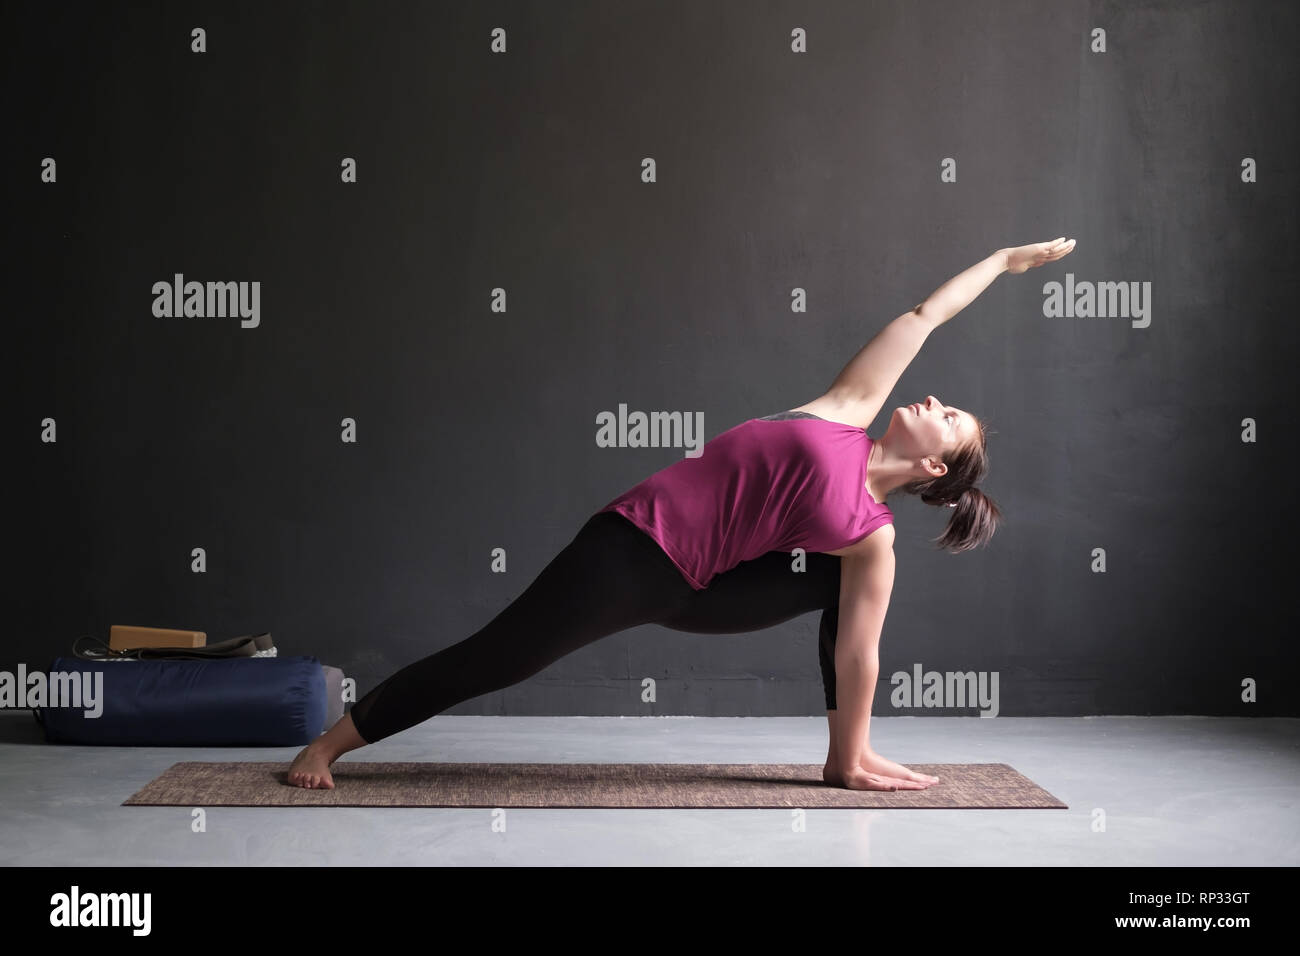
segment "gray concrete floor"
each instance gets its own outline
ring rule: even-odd
[[[299,748],[108,748],[47,745],[29,711],[0,712],[0,865],[824,865],[1272,866],[1300,864],[1300,720],[1179,717],[1067,718],[873,718],[872,739],[879,752],[902,763],[1008,763],[1069,805],[1069,810],[809,810],[805,832],[793,832],[789,810],[507,810],[506,832],[494,832],[488,809],[208,808],[206,833],[192,833],[190,808],[124,807],[120,803],[176,761],[289,760]],[[368,761],[565,762],[820,762],[825,756],[826,718],[561,718],[442,716],[342,758]]]

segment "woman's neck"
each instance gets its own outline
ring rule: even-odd
[[[881,501],[894,489],[915,480],[915,464],[909,460],[893,454],[884,437],[874,440],[868,462],[867,473],[867,484],[872,493],[873,499]]]

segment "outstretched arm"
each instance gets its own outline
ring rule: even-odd
[[[993,282],[999,275],[1008,270],[1011,249],[1001,249],[945,282],[913,310],[935,328],[947,321],[967,306]]]
[[[1074,248],[1075,240],[1062,237],[1056,240],[1000,250],[946,282],[914,310],[928,320],[934,328],[942,324],[966,307],[1003,271],[1018,274],[1065,256]]]
[[[1019,273],[1067,255],[1075,241],[1062,239],[1053,241],[1001,249],[950,279],[914,308],[893,320],[853,357],[832,383],[826,394],[800,409],[868,427],[931,332],[965,308],[1003,272]]]
[[[830,386],[827,394],[842,402],[874,405],[876,411],[882,405],[931,332],[967,306],[1007,268],[1009,250],[1003,248],[950,279],[914,308],[893,320],[851,359]]]

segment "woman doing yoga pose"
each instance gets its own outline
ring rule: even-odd
[[[985,425],[968,412],[933,397],[894,410],[884,435],[874,440],[865,434],[902,374],[932,331],[968,305],[1002,272],[1019,273],[1069,254],[1075,241],[1062,239],[1000,250],[951,279],[919,305],[892,321],[853,357],[821,397],[789,411],[741,423],[707,442],[700,457],[678,460],[596,511],[520,596],[472,636],[398,670],[354,704],[350,712],[298,754],[286,775],[291,786],[334,788],[329,767],[340,755],[407,729],[463,701],[516,684],[598,638],[649,622],[695,634],[752,632],[820,609],[819,654],[830,736],[823,776],[827,784],[859,790],[923,789],[938,781],[880,756],[869,745],[869,719],[879,669],[878,646],[894,579],[893,516],[884,499],[896,489],[954,509],[938,545],[956,554],[987,542],[996,528],[1000,510],[975,486],[986,474]]]

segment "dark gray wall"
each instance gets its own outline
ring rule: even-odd
[[[935,394],[992,424],[990,493],[1008,518],[988,549],[954,557],[931,548],[947,514],[908,499],[896,505],[898,578],[885,629],[877,713],[974,713],[891,708],[889,674],[902,669],[997,672],[1001,714],[1294,714],[1296,241],[1296,7],[1288,3],[732,3],[11,5],[4,37],[9,311],[12,629],[0,667],[37,666],[115,623],[202,629],[213,639],[270,629],[284,654],[314,654],[356,676],[362,693],[395,668],[466,637],[520,593],[591,512],[683,451],[596,447],[594,416],[615,409],[703,411],[706,434],[813,399],[879,327],[998,247],[1073,235],[1078,249],[1063,262],[998,282],[926,343],[888,406]],[[700,637],[647,626],[602,640],[513,689],[466,702],[452,713],[773,715],[820,713],[815,614],[758,634]],[[151,287],[177,273],[198,281],[260,281],[260,326],[241,329],[238,318],[155,318]],[[1074,281],[1150,283],[1151,320],[1044,316],[1044,284]],[[658,703],[640,703],[641,678],[658,680]],[[191,28],[207,30],[207,53],[190,53]],[[344,157],[358,160],[358,183],[339,181]],[[508,574],[491,573],[494,547],[508,550]],[[207,549],[207,573],[190,572],[192,548]],[[57,160],[57,184],[39,181],[44,158]],[[808,290],[807,312],[790,311],[794,287]],[[342,419],[357,420],[356,444],[340,441]],[[657,160],[657,182],[641,182],[642,158]],[[1258,703],[1241,702],[1245,678],[1258,681]],[[507,31],[507,53],[489,50],[495,27]],[[807,31],[807,53],[790,51],[793,29]],[[57,421],[57,443],[41,441],[43,419]],[[506,313],[490,310],[495,287],[508,293]],[[1093,548],[1105,548],[1106,573],[1092,571]]]

